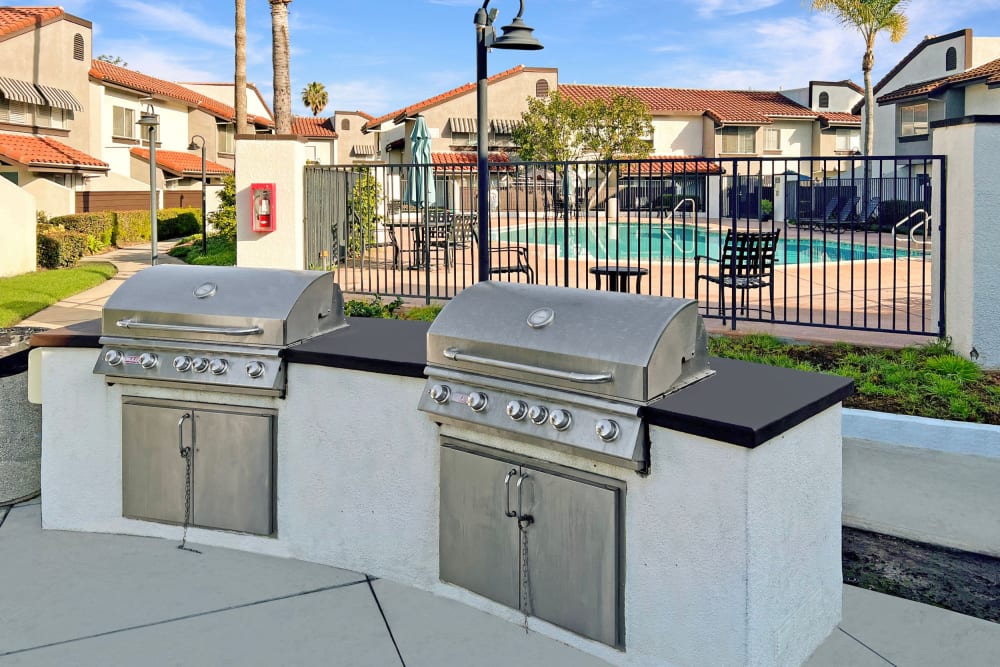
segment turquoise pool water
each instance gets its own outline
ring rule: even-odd
[[[495,241],[530,245],[539,244],[555,250],[559,258],[586,259],[605,261],[625,260],[648,261],[679,261],[699,255],[718,258],[725,233],[684,225],[665,227],[632,224],[632,225],[568,228],[568,249],[563,226],[528,226],[492,234]],[[870,260],[886,258],[922,257],[923,251],[900,247],[869,245],[850,243],[849,234],[837,240],[817,232],[811,240],[804,230],[802,238],[780,238],[776,254],[776,264],[803,264],[827,262]]]

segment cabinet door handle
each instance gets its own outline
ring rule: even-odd
[[[522,509],[522,482],[529,477],[527,474],[521,474],[516,485],[517,489],[517,510],[516,515],[520,523],[525,521],[525,525],[529,524],[533,522],[533,516],[523,514]]]
[[[511,511],[509,499],[510,492],[509,485],[510,479],[518,473],[517,469],[511,469],[507,474],[504,481],[505,489],[505,516],[511,518],[515,518],[518,514],[517,512]]]
[[[183,440],[183,426],[185,421],[191,418],[191,413],[184,413],[178,421],[178,443],[180,456],[185,458],[190,451],[190,448],[185,448]]]

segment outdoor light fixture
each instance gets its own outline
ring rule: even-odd
[[[151,265],[156,266],[158,257],[157,218],[156,158],[156,130],[159,124],[159,119],[151,102],[145,105],[146,107],[136,124],[140,126],[148,128],[149,144],[150,186],[150,213],[151,235]]]
[[[206,204],[206,140],[202,135],[196,134],[192,138],[187,150],[196,150],[200,148],[201,154],[201,190],[202,200],[201,204],[203,237],[202,241],[203,255],[207,255],[207,227]],[[200,146],[196,143],[196,138],[201,140]]]
[[[502,27],[503,35],[497,39],[493,25],[497,15],[497,9],[487,10],[490,0],[484,0],[482,7],[477,10],[474,20],[477,34],[477,116],[478,144],[477,153],[478,185],[479,267],[479,281],[489,280],[490,272],[489,231],[489,181],[488,152],[487,53],[490,48],[517,50],[540,50],[544,46],[532,36],[533,29],[524,24],[522,17],[524,10],[524,0],[520,1],[520,11],[510,25]]]

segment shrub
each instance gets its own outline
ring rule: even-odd
[[[441,305],[433,304],[435,305],[423,306],[414,308],[405,313],[403,319],[409,320],[428,321],[434,321],[443,308]]]
[[[216,233],[231,241],[235,241],[237,234],[235,175],[229,174],[223,177],[223,187],[219,194],[220,205],[216,211],[209,215],[209,221]]]
[[[37,225],[44,225],[48,223],[48,218],[46,213],[42,210],[37,210],[36,215],[36,221]]]
[[[345,315],[349,317],[364,317],[390,319],[395,318],[397,312],[403,304],[402,299],[398,297],[393,301],[388,304],[382,304],[380,295],[375,295],[371,301],[355,300],[349,300],[345,302]]]
[[[37,235],[37,262],[40,267],[51,269],[73,267],[86,252],[88,241],[88,235],[82,232],[68,230],[57,228],[51,228]]]
[[[125,244],[146,241],[150,241],[150,219],[148,210],[130,210],[116,212],[115,236],[114,241],[115,245],[121,246]]]
[[[158,223],[157,227],[159,239],[171,239],[183,237],[198,233],[201,229],[200,210],[191,208],[177,208],[175,209],[163,209],[158,211],[157,218]]]
[[[92,212],[72,215],[60,216],[48,220],[50,224],[62,226],[68,231],[79,232],[85,234],[85,249],[91,254],[97,253],[111,245],[114,237],[115,215],[111,212]]]
[[[878,230],[883,231],[891,231],[895,225],[917,210],[924,209],[930,214],[923,201],[893,200],[880,202],[878,209]],[[911,228],[924,220],[923,216],[916,216],[900,227],[899,232],[908,232]]]

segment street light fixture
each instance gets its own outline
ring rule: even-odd
[[[158,258],[157,217],[156,157],[156,130],[159,124],[159,120],[152,103],[147,103],[146,107],[136,124],[140,126],[148,128],[149,144],[150,186],[150,213],[151,235],[151,265],[156,266]]]
[[[202,135],[196,134],[192,138],[187,150],[196,150],[200,148],[201,154],[201,202],[202,224],[203,240],[202,238],[203,256],[207,256],[207,231],[206,200],[206,140]],[[201,140],[200,146],[196,143],[196,138]]]
[[[477,154],[478,184],[479,268],[479,281],[490,280],[489,223],[488,114],[487,91],[488,80],[487,53],[490,48],[517,50],[540,50],[544,46],[532,36],[533,29],[524,24],[522,17],[524,10],[524,0],[520,0],[520,11],[510,25],[502,27],[503,35],[497,39],[493,25],[498,9],[487,11],[490,0],[484,0],[482,7],[477,10],[474,20],[477,34],[477,110],[478,150]]]

